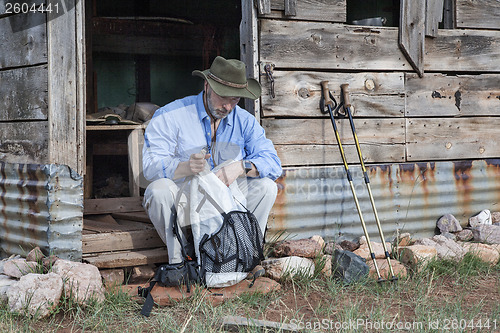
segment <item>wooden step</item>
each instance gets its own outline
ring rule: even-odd
[[[121,213],[130,212],[137,212],[144,211],[144,208],[142,206],[143,197],[123,197],[119,198],[92,199],[84,199],[84,215],[99,214]]]
[[[161,263],[168,263],[168,255],[166,247],[152,249],[144,250],[129,251],[108,253],[100,253],[83,255],[83,261],[91,264],[99,268],[120,268],[147,265],[151,265]]]
[[[142,229],[144,230],[118,231],[108,233],[82,234],[82,253],[84,254],[106,252],[110,251],[137,250],[165,246],[155,229]]]

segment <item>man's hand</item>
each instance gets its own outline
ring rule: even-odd
[[[175,171],[174,175],[174,179],[182,178],[188,176],[192,175],[197,174],[204,170],[205,166],[206,160],[210,158],[210,154],[197,153],[191,155],[189,160],[180,163]]]
[[[226,186],[230,186],[240,175],[244,174],[244,169],[242,165],[241,161],[236,161],[222,168],[215,173],[215,174]]]
[[[210,154],[197,153],[191,155],[189,160],[188,163],[191,174],[197,174],[204,170],[206,162],[206,159],[210,158]]]

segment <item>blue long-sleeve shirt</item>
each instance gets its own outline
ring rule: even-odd
[[[145,178],[151,181],[162,178],[173,178],[174,173],[180,162],[187,161],[193,153],[198,153],[205,147],[209,147],[210,158],[209,162],[212,168],[228,160],[249,160],[255,165],[261,178],[266,177],[276,180],[282,173],[281,163],[272,142],[265,137],[265,132],[253,115],[237,105],[228,116],[221,120],[216,133],[216,142],[212,145],[210,118],[205,109],[203,101],[203,91],[197,95],[183,98],[172,102],[157,110],[146,129],[143,151],[143,169]]]

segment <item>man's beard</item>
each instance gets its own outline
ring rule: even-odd
[[[211,92],[210,90],[207,94],[207,106],[211,115],[216,119],[222,119],[228,116],[230,112],[229,110],[229,112],[224,109],[217,109],[212,105],[211,100]]]

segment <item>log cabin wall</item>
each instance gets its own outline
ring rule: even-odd
[[[399,27],[351,25],[347,21],[349,1],[341,0],[294,1],[272,0],[259,0],[255,10],[258,17],[258,57],[261,82],[263,86],[260,117],[268,136],[275,144],[284,167],[334,165],[341,163],[330,120],[320,112],[319,105],[321,97],[320,82],[327,79],[332,94],[340,101],[340,84],[348,83],[354,111],[354,119],[364,157],[367,163],[380,164],[427,161],[500,158],[500,147],[492,138],[500,134],[500,5],[497,1],[484,1],[456,0],[454,29],[428,29],[428,34],[436,37],[425,37],[421,62],[423,75],[421,78],[398,45]],[[357,158],[348,120],[338,120],[339,130],[349,161],[356,162]],[[266,64],[273,66],[274,98],[271,92],[271,83],[263,68]],[[426,22],[433,21],[443,13],[427,7]],[[414,6],[425,6],[424,0],[410,3]],[[424,33],[425,21],[419,20],[422,27],[420,34]],[[401,9],[408,10],[402,1]]]

